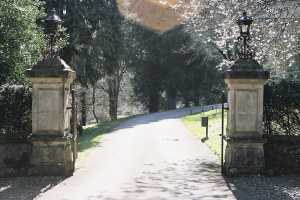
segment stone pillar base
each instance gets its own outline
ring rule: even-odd
[[[66,137],[47,137],[36,137],[31,138],[32,148],[32,153],[30,163],[30,168],[28,172],[29,175],[42,176],[72,176],[74,171],[74,165],[72,148],[71,144],[72,142],[72,138]]]
[[[259,174],[263,173],[264,167],[264,150],[263,146],[266,140],[262,139],[244,139],[232,138],[227,141],[227,144],[225,154],[225,162],[224,166],[225,170],[225,174],[229,176],[234,176],[255,174]]]

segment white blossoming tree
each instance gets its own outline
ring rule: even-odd
[[[284,1],[286,0],[249,0],[245,1],[235,0],[191,0],[188,5],[185,0],[181,0],[175,9],[185,7],[184,19],[183,22],[195,41],[199,41],[210,46],[217,48],[224,58],[224,63],[229,64],[236,59],[237,47],[237,38],[239,34],[238,26],[236,25],[236,21],[243,11],[247,11],[248,15],[254,18],[254,23],[252,24],[251,33],[252,40],[251,45],[255,49],[256,53],[255,59],[268,68],[275,74],[287,70],[288,67],[294,65],[297,57],[300,53],[300,51],[297,47],[297,42],[300,26],[300,3],[296,0]]]

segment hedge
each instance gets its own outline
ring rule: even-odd
[[[31,104],[32,100],[31,89],[25,86],[19,85],[6,85],[8,84],[0,86],[0,142],[4,143],[11,142],[26,142],[28,136],[31,132],[32,128],[31,121],[31,111],[32,109]]]

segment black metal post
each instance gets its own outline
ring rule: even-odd
[[[54,56],[54,46],[55,38],[54,34],[50,34],[50,42],[49,40],[50,45],[49,43],[50,49],[50,54],[49,52],[50,58],[53,58]]]
[[[206,127],[206,139],[208,139],[208,124]]]
[[[77,145],[77,116],[77,112],[75,98],[75,91],[73,87],[74,86],[71,86],[71,90],[72,104],[72,125],[71,129],[73,137],[73,163],[75,168],[75,162],[78,156]]]
[[[223,156],[224,157],[223,153],[224,145],[224,98],[222,98],[222,115],[221,130],[221,171],[223,175],[224,171],[224,160]]]
[[[72,118],[71,120],[72,124],[71,128],[71,132],[74,136],[74,133],[76,129],[76,125],[74,124],[75,122],[74,117],[75,119],[75,103],[74,98],[75,100],[75,96],[74,92],[75,93],[73,88],[72,87],[71,85],[71,96],[72,102],[71,106],[72,112]]]

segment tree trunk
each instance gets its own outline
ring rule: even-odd
[[[193,99],[194,106],[199,106],[200,104],[200,93],[196,90],[195,92],[194,90]]]
[[[194,97],[193,102],[195,107],[196,106],[200,106],[200,101],[199,97]]]
[[[109,87],[108,91],[109,99],[109,112],[111,120],[117,120],[118,114],[118,103],[119,85],[118,80],[110,79],[109,82]]]
[[[96,88],[94,85],[92,88],[92,101],[93,111],[93,115],[95,119],[97,124],[99,123],[99,120],[96,113],[96,104],[95,106],[96,100]]]
[[[184,97],[184,107],[186,108],[190,107],[190,100],[188,96],[184,96],[183,99]]]
[[[87,108],[86,93],[86,88],[82,88],[81,95],[81,124],[82,126],[86,126],[87,118]]]
[[[117,110],[118,106],[117,103],[117,99],[113,96],[115,95],[110,94],[109,97],[109,112],[111,120],[117,120],[118,115],[117,114]]]
[[[176,92],[177,94],[176,90],[167,90],[167,109],[169,110],[176,109],[176,102],[177,104],[176,97],[177,95]]]
[[[159,110],[159,96],[158,94],[154,94],[150,96],[148,108],[150,113],[158,112]]]

